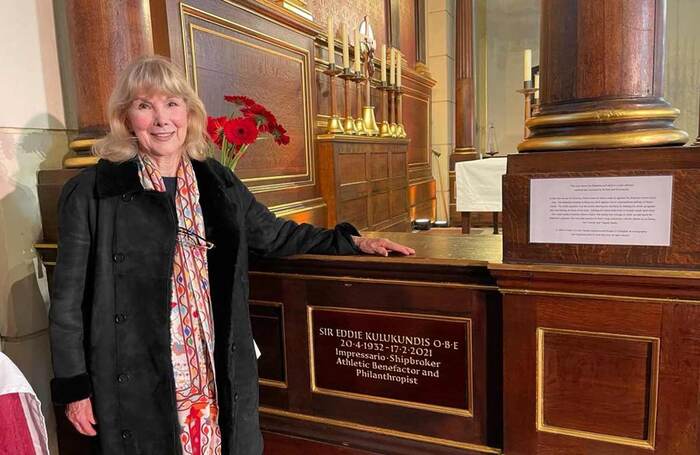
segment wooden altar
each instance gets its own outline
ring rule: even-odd
[[[391,233],[390,238],[416,248],[416,257],[338,257],[306,255],[280,260],[258,261],[251,266],[251,315],[255,338],[264,354],[260,357],[261,423],[264,432],[275,433],[269,453],[285,453],[287,445],[303,444],[312,449],[316,440],[357,450],[349,453],[435,454],[500,453],[501,436],[500,296],[486,264],[500,261],[500,237],[448,237]],[[364,233],[372,237],[384,234]]]

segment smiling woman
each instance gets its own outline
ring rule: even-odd
[[[271,257],[303,253],[329,254],[390,253],[413,254],[413,250],[385,239],[364,238],[347,222],[330,230],[279,219],[260,203],[231,171],[206,155],[205,114],[202,102],[173,64],[160,57],[142,57],[126,69],[109,101],[110,134],[94,147],[100,161],[65,183],[59,203],[59,238],[50,319],[54,374],[52,393],[55,403],[67,404],[66,413],[73,426],[84,435],[97,436],[97,445],[104,454],[258,454],[263,450],[258,420],[258,388],[257,367],[248,306],[248,254]]]
[[[166,133],[170,130],[178,130],[178,137],[184,135],[177,148],[178,152],[182,149],[191,158],[200,160],[206,158],[206,147],[205,131],[206,113],[203,103],[188,83],[168,61],[160,57],[148,57],[136,61],[123,72],[111,97],[107,108],[111,133],[96,144],[94,149],[95,155],[110,161],[123,161],[136,155],[137,147],[146,136],[138,136],[139,132],[146,134],[155,133]],[[168,124],[163,128],[163,121]],[[160,122],[160,126],[152,122]]]
[[[188,114],[186,104],[182,98],[165,94],[141,95],[133,101],[127,112],[127,125],[130,126],[143,152],[149,154],[152,159],[157,162],[163,176],[175,176],[180,157],[180,152],[186,140]]]

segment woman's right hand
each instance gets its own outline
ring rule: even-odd
[[[66,416],[78,432],[87,436],[95,436],[97,433],[94,427],[96,423],[93,412],[90,398],[86,398],[82,400],[69,403],[66,407]]]

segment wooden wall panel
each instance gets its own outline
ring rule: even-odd
[[[420,218],[436,219],[436,204],[435,181],[432,175],[430,126],[431,122],[431,90],[435,82],[425,78],[411,70],[407,70],[404,77],[403,114],[403,122],[410,142],[407,155],[409,174],[409,202],[411,219]]]
[[[415,67],[416,59],[416,12],[417,12],[415,0],[401,0],[399,3],[399,12],[400,16],[399,21],[400,26],[399,39],[399,47],[405,58],[410,68]]]
[[[429,142],[430,130],[430,103],[429,98],[408,91],[403,96],[403,102],[404,112],[403,121],[408,136],[411,140],[408,150],[408,156],[409,166],[416,167],[429,165],[430,141]]]
[[[230,112],[231,106],[222,99],[226,93],[249,96],[269,108],[289,132],[291,143],[284,147],[277,146],[269,137],[252,145],[249,154],[240,162],[236,172],[259,199],[279,215],[299,221],[323,222],[326,218],[325,202],[320,198],[317,163],[314,151],[315,88],[313,78],[316,30],[301,22],[290,21],[290,13],[281,8],[245,1],[239,3],[210,0],[193,0],[187,3],[167,2],[167,11],[172,61],[183,67],[188,78],[202,98],[210,115],[224,115]]]
[[[649,435],[649,414],[653,412],[653,407],[656,391],[652,389],[658,376],[658,341],[651,338],[637,338],[621,335],[574,331],[563,331],[538,329],[538,350],[542,359],[539,386],[542,402],[539,419],[541,425],[550,430],[561,429],[577,432],[596,433],[645,441]]]
[[[192,76],[197,91],[212,116],[229,115],[233,107],[222,99],[222,94],[245,94],[269,108],[288,131],[290,142],[286,147],[279,147],[269,139],[258,142],[250,146],[249,152],[236,169],[238,176],[247,181],[254,187],[265,181],[266,177],[279,177],[295,176],[291,179],[311,179],[311,145],[306,139],[310,116],[309,107],[305,102],[309,88],[305,73],[308,65],[308,54],[288,49],[284,46],[271,44],[250,34],[233,31],[218,31],[218,27],[192,20],[191,27],[192,54],[196,57],[196,64]],[[261,79],[276,80],[276,90],[272,91],[266,84],[259,84]]]
[[[381,49],[382,44],[386,44],[387,28],[386,20],[387,14],[385,0],[307,0],[307,7],[313,16],[315,22],[322,24],[326,24],[329,15],[332,15],[337,29],[336,38],[341,40],[340,24],[345,22],[348,26],[349,34],[354,27],[358,27],[365,15],[369,18],[370,24],[373,30],[378,49]]]

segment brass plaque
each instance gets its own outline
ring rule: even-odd
[[[317,393],[467,416],[472,416],[471,322],[469,318],[449,317],[393,312],[321,307],[308,307],[312,390]]]

